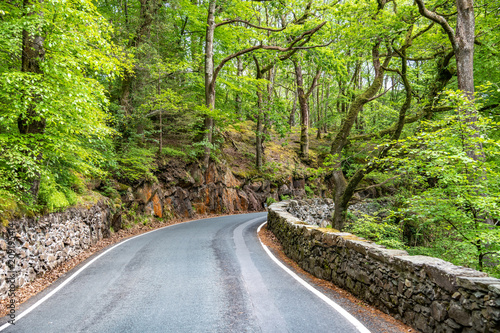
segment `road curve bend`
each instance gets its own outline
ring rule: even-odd
[[[364,326],[347,318],[330,306],[275,263],[262,246],[255,231],[266,219],[266,212],[211,218],[173,225],[131,238],[89,259],[65,278],[21,306],[14,325],[6,324],[8,317],[0,320],[0,332],[230,332],[369,332]]]

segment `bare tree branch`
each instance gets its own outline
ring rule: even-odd
[[[456,44],[455,33],[453,29],[448,23],[446,19],[442,16],[434,12],[429,10],[426,8],[423,0],[415,0],[416,3],[419,9],[420,14],[425,17],[441,25],[442,28],[444,29],[448,36],[450,41],[451,41],[453,47],[456,51],[457,46]]]
[[[230,20],[224,21],[216,24],[215,26],[216,28],[227,24],[238,23],[243,23],[249,26],[257,29],[269,31],[274,32],[278,32],[282,31],[286,29],[286,27],[284,27],[280,29],[276,29],[265,27],[255,25],[247,21],[239,19],[232,19]]]
[[[309,98],[309,97],[316,86],[317,86],[319,77],[321,76],[321,69],[319,68],[318,67],[317,72],[309,89],[305,96],[307,97],[305,98]]]
[[[315,33],[325,25],[326,21],[320,24],[314,28],[310,30],[304,32],[296,38],[292,42],[288,47],[273,46],[267,45],[259,45],[251,47],[245,49],[230,55],[223,59],[219,64],[215,70],[211,84],[213,85],[215,82],[219,72],[224,66],[227,62],[233,59],[245,54],[259,49],[280,51],[281,52],[285,52],[298,49],[302,48],[293,46],[302,40],[302,39],[307,38]]]
[[[356,189],[356,192],[358,192],[366,190],[384,185],[390,181],[391,181],[401,176],[397,175],[395,176],[390,178],[382,182],[383,183],[376,184],[362,188]]]

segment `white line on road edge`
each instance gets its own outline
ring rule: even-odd
[[[345,318],[353,325],[354,325],[359,332],[364,333],[371,333],[366,327],[348,312],[343,308],[325,295],[313,287],[301,278],[287,267],[273,255],[269,249],[261,242],[259,237],[260,243],[266,252],[273,261],[307,289],[325,302]],[[257,230],[257,233],[259,233],[261,229],[267,222],[262,223]]]
[[[49,293],[26,310],[19,315],[15,320],[14,324],[23,317],[28,314],[48,299],[56,293],[77,276],[84,270],[94,262],[101,257],[110,251],[119,246],[137,237],[144,235],[145,234],[141,234],[128,239],[115,245],[99,255],[86,264],[62,283]],[[0,327],[0,332],[13,324],[7,323]],[[152,230],[155,231],[157,230]]]
[[[34,304],[23,312],[15,319],[14,324],[7,323],[0,327],[0,332],[7,328],[14,325],[20,319],[32,311],[56,293],[77,276],[90,265],[101,257],[115,248],[118,247],[131,240],[145,235],[162,229],[174,226],[179,224],[173,224],[144,233],[127,239],[115,245],[99,255],[86,264],[75,273],[68,278],[48,294]],[[182,224],[199,221],[200,219],[196,220],[184,222]]]

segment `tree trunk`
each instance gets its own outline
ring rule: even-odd
[[[319,86],[316,90],[315,88],[316,94],[316,103],[317,121],[317,125],[316,123],[317,130],[317,134],[316,138],[319,139],[321,139],[321,129],[322,131],[321,124],[321,110],[320,95]]]
[[[473,0],[456,0],[457,12],[457,23],[455,39],[456,41],[454,49],[457,67],[457,77],[458,89],[462,91],[467,99],[469,100],[470,104],[465,110],[466,119],[465,120],[469,128],[473,129],[472,140],[469,140],[467,151],[467,155],[472,159],[476,161],[483,160],[484,156],[482,144],[470,142],[476,139],[480,136],[479,129],[476,124],[478,119],[476,110],[474,104],[474,80],[473,69],[474,43],[475,37],[474,33],[475,29],[475,21]]]
[[[302,70],[300,63],[296,60],[293,61],[294,65],[296,78],[297,88],[297,92],[298,100],[300,108],[301,127],[300,144],[300,153],[303,158],[307,158],[309,153],[309,138],[308,134],[309,124],[309,106],[306,94],[304,90],[304,86]]]
[[[263,119],[264,121],[263,126],[263,130],[264,136],[262,140],[262,150],[264,150],[264,141],[269,133],[269,129],[272,125],[270,117],[272,110],[272,103],[274,88],[274,82],[276,74],[276,67],[274,66],[268,70],[267,75],[267,82],[268,80],[267,88],[267,93],[266,97],[264,101],[264,115]]]
[[[214,34],[216,26],[215,25],[215,18],[214,18],[216,6],[216,0],[210,0],[209,5],[207,19],[207,23],[205,43],[205,105],[209,110],[213,110],[215,105],[215,83],[213,79],[214,73],[214,61],[213,57],[214,53],[213,48]],[[208,168],[211,150],[211,146],[213,139],[213,124],[214,126],[213,118],[206,114],[204,121],[204,141],[206,145],[204,151],[204,156],[203,163],[206,169]]]
[[[307,159],[309,155],[309,137],[308,133],[310,120],[309,118],[310,114],[308,101],[309,97],[316,86],[321,72],[319,68],[318,69],[316,75],[313,80],[310,87],[307,92],[304,89],[304,83],[302,71],[302,67],[297,59],[292,60],[295,70],[295,74],[297,86],[297,95],[300,107],[301,121],[300,153],[302,158]]]
[[[256,166],[257,170],[261,170],[263,162],[263,153],[262,144],[263,140],[262,139],[264,134],[263,131],[263,119],[262,121],[263,115],[262,116],[263,110],[263,98],[262,93],[259,89],[257,92],[258,100],[258,111],[257,118],[256,141]]]
[[[242,120],[242,100],[241,93],[239,90],[237,93],[236,91],[235,102],[235,110],[237,115],[239,116],[240,120]],[[242,77],[243,75],[243,62],[242,60],[239,56],[237,59],[237,74],[238,78]]]
[[[257,89],[257,109],[256,140],[255,144],[256,154],[256,166],[257,170],[261,170],[263,162],[263,144],[264,128],[263,124],[264,102],[262,88],[261,90],[260,85]],[[253,56],[254,61],[256,66],[256,79],[260,81],[263,77],[263,73],[260,66],[259,62],[256,56]]]
[[[291,127],[295,126],[296,122],[295,116],[296,114],[297,96],[297,94],[294,94],[294,98],[292,108],[290,113],[289,122],[290,127]]]
[[[474,97],[474,86],[473,65],[475,20],[474,15],[473,0],[456,0],[457,10],[457,22],[456,33],[455,54],[457,66],[457,75],[458,87],[466,95],[469,100],[473,101]]]
[[[384,76],[384,70],[389,64],[391,57],[387,56],[382,67],[380,63],[379,49],[380,43],[377,43],[372,50],[373,63],[376,75],[374,80],[370,86],[362,93],[356,96],[352,102],[346,115],[343,121],[340,129],[332,143],[331,148],[331,153],[335,162],[334,166],[333,177],[335,188],[335,211],[333,221],[333,227],[341,231],[344,225],[346,210],[348,206],[348,201],[344,195],[348,187],[347,182],[343,174],[341,165],[342,157],[342,151],[346,144],[349,135],[357,117],[360,111],[365,104],[369,102],[370,98],[374,97],[382,85]]]
[[[45,50],[44,49],[44,37],[32,34],[26,30],[22,30],[22,44],[21,67],[22,72],[26,73],[43,74],[40,64],[44,61]],[[38,95],[32,95],[29,91],[25,93],[26,99],[30,101],[27,106],[25,113],[21,113],[18,118],[18,129],[21,135],[25,135],[33,138],[33,142],[40,142],[40,136],[44,133],[46,125],[46,121],[36,108],[42,97]],[[31,184],[29,191],[35,201],[37,200],[40,183],[40,173],[36,172],[29,180]],[[43,156],[41,152],[37,152],[34,146],[29,147],[34,157],[35,154],[36,163],[40,164]],[[26,8],[31,5],[30,0],[24,0],[23,5]],[[36,15],[33,12],[26,15]]]
[[[330,88],[328,85],[326,88],[326,91],[325,98],[323,98],[323,115],[324,119],[323,128],[323,133],[328,133],[328,126],[327,122],[328,116],[328,104]]]
[[[162,153],[163,135],[162,113],[162,107],[160,107],[159,114],[160,125],[160,129],[159,148],[159,155],[161,158]],[[161,94],[161,72],[158,73],[157,92],[157,97],[158,99]]]

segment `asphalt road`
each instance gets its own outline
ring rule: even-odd
[[[178,224],[151,232],[126,241],[98,258],[50,297],[11,326],[5,328],[2,332],[230,332],[360,332],[353,323],[341,315],[279,267],[266,253],[257,236],[256,230],[266,219],[266,213],[257,213],[213,218]],[[39,300],[65,282],[59,281],[55,285],[21,306],[18,316]],[[0,327],[9,319],[3,318]]]

